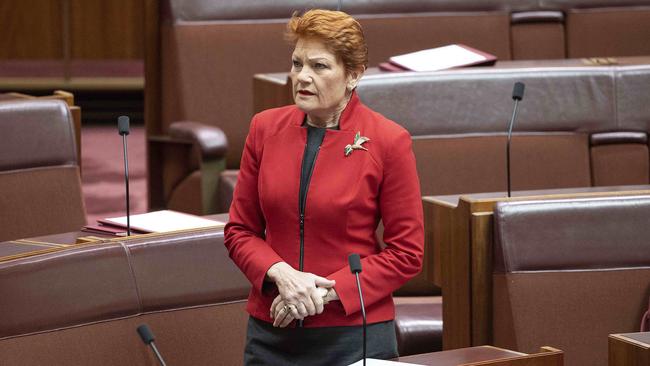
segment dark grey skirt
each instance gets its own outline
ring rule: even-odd
[[[307,328],[275,328],[270,324],[249,316],[244,361],[245,366],[262,365],[302,365],[311,366],[324,365],[333,366],[338,365],[345,366],[360,360],[363,352],[362,326]],[[367,330],[367,357],[380,359],[390,359],[398,357],[394,321],[369,324]]]

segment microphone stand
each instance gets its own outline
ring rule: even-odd
[[[510,158],[511,154],[511,141],[512,133],[514,122],[516,118],[518,107],[518,102],[522,100],[523,98],[525,88],[525,84],[521,82],[516,82],[513,88],[512,97],[515,102],[513,112],[508,128],[506,151],[506,163],[507,185],[507,197],[510,198],[511,196],[511,170],[510,172],[511,164]]]
[[[507,197],[510,198],[511,196],[511,174],[510,170],[511,164],[510,160],[511,144],[511,139],[514,122],[516,118],[518,104],[519,100],[515,98],[515,103],[513,112],[509,126],[507,138],[506,156],[507,172]]]
[[[363,365],[365,366],[366,364],[367,351],[366,350],[367,339],[366,332],[367,325],[366,324],[366,315],[364,302],[361,287],[360,281],[359,274],[357,271],[355,274],[356,278],[359,295],[361,306],[363,325]]]
[[[129,120],[129,116],[118,116],[118,132],[123,138],[124,162],[124,170],[126,193],[126,210],[127,232],[127,236],[131,236],[130,215],[130,199],[129,188],[128,165],[127,140],[126,136],[130,133]]]
[[[361,260],[359,255],[355,253],[351,253],[348,257],[351,273],[355,275],[358,290],[359,294],[360,304],[362,315],[363,327],[363,365],[366,366],[367,350],[367,340],[366,330],[367,332],[366,315],[365,306],[363,298],[361,286],[360,275],[359,275],[362,270]]]
[[[130,217],[130,201],[129,188],[128,165],[128,158],[127,149],[126,134],[122,134],[123,139],[124,161],[125,176],[126,198],[126,208],[127,230],[127,236],[131,236]]]
[[[158,350],[154,342],[152,342],[148,345],[150,345],[157,359],[161,366],[166,366],[166,364]]]

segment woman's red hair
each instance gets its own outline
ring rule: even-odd
[[[332,52],[341,58],[347,72],[363,71],[366,69],[368,61],[368,52],[362,28],[358,21],[351,16],[344,12],[318,9],[314,9],[308,11],[301,16],[296,12],[288,22],[285,35],[286,39],[295,45],[300,38],[315,38],[321,40],[328,48]]]

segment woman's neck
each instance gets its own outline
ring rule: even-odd
[[[311,126],[315,127],[324,128],[330,128],[338,126],[340,121],[340,117],[343,111],[346,107],[351,97],[351,93],[343,99],[343,100],[336,108],[333,112],[327,115],[315,115],[307,114],[306,123]]]

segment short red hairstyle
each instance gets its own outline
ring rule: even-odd
[[[362,28],[359,22],[351,16],[344,12],[319,9],[312,9],[300,16],[296,11],[288,22],[285,35],[286,39],[295,45],[300,38],[314,38],[322,40],[330,51],[341,58],[347,72],[364,71],[368,63],[368,52]]]

